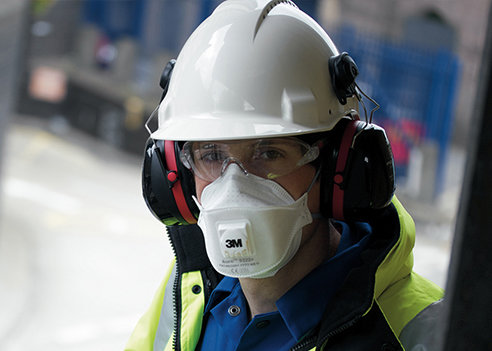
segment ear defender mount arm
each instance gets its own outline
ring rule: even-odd
[[[332,56],[329,60],[329,68],[331,77],[332,85],[339,102],[344,106],[347,102],[347,98],[354,96],[356,93],[355,79],[359,73],[358,67],[346,51],[338,55]]]
[[[162,101],[166,95],[168,90],[172,72],[176,63],[176,59],[171,59],[166,65],[161,75],[160,79],[159,84],[163,91],[160,101]]]

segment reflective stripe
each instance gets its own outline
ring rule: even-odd
[[[400,340],[406,351],[413,351],[440,350],[442,345],[441,334],[439,331],[440,326],[439,322],[444,312],[444,304],[442,300],[439,300],[424,309],[403,328],[400,336]]]
[[[173,288],[174,282],[176,278],[176,265],[174,265],[173,269],[167,282],[164,296],[158,325],[154,341],[153,350],[156,351],[162,351],[165,347],[171,337],[173,330],[174,325],[173,304]]]
[[[173,346],[174,330],[173,332],[169,339],[165,349],[163,350],[166,351],[173,351]]]
[[[200,336],[203,312],[204,308],[204,298],[202,277],[200,271],[195,271],[182,274],[181,279],[181,312],[180,339],[181,351],[194,350]],[[176,276],[176,267],[174,267],[166,286],[166,291],[164,295],[159,321],[154,341],[153,351],[168,351],[172,350],[174,333],[174,297],[173,293],[174,283]],[[194,293],[193,289],[196,285],[200,286],[199,293]],[[199,290],[195,288],[195,291]]]
[[[413,271],[411,274],[395,283],[386,290],[381,296],[378,301],[388,321],[396,335],[400,335],[404,327],[420,312],[428,306],[443,297],[443,290],[438,286],[422,277]]]
[[[173,270],[174,262],[170,264],[170,265],[156,293],[155,294],[151,304],[145,314],[140,319],[134,329],[129,339],[125,348],[126,351],[154,351],[154,342],[160,317],[160,313],[162,309],[162,305],[167,286],[165,285],[170,281],[170,276]],[[172,295],[172,287],[169,291]]]

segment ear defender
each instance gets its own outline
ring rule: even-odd
[[[376,125],[367,123],[363,121],[345,118],[339,122],[329,134],[328,140],[322,151],[321,168],[321,211],[326,217],[341,220],[366,220],[374,210],[382,209],[390,203],[395,191],[395,173],[393,157],[390,145],[384,129]]]
[[[171,59],[166,65],[161,75],[161,77],[159,83],[160,86],[163,90],[160,101],[162,102],[162,101],[166,95],[169,87],[170,80],[176,61],[175,59]]]
[[[334,129],[328,133],[328,140],[322,151],[321,162],[321,212],[327,217],[342,220],[366,220],[374,210],[382,209],[390,203],[395,191],[395,172],[393,156],[390,144],[383,128],[368,122],[352,119],[347,117],[338,122]],[[347,102],[347,98],[357,95],[355,80],[359,72],[354,60],[344,52],[329,59],[329,67],[332,85],[339,102],[344,106]]]
[[[195,192],[194,182],[192,173],[179,161],[179,146],[177,142],[173,141],[156,140],[150,139],[146,143],[142,173],[142,182],[143,196],[149,209],[154,215],[157,218],[167,225],[186,224],[193,224],[197,222],[198,215],[199,211],[192,197]]]
[[[199,211],[192,197],[195,193],[195,187],[192,173],[181,162],[179,156],[180,148],[178,142],[167,140],[156,140],[149,138],[146,143],[142,171],[142,187],[144,199],[148,207],[155,217],[168,226],[180,224],[184,225],[196,223]],[[163,100],[167,92],[176,60],[172,59],[167,64],[164,69],[160,79],[160,85],[163,90],[161,101]]]

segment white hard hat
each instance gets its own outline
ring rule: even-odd
[[[339,52],[325,31],[312,19],[289,0],[230,0],[222,3],[194,32],[185,44],[177,59],[167,93],[158,110],[158,128],[152,135],[153,139],[174,140],[226,140],[296,135],[329,130],[342,118],[355,109],[358,104],[355,98],[349,97],[346,104],[342,104],[337,97],[332,86],[328,60]]]

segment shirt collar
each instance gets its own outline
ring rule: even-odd
[[[236,286],[239,285],[239,279],[225,276],[224,277],[215,288],[212,292],[210,296],[209,300],[205,308],[204,313],[208,312],[221,301],[231,294],[231,293]]]

